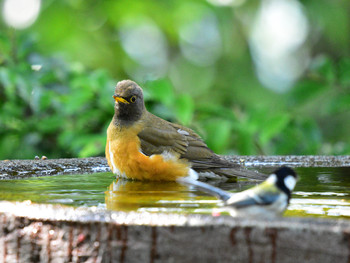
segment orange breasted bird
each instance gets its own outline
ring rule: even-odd
[[[213,152],[197,134],[192,130],[188,128],[162,119],[148,112],[144,104],[143,91],[141,87],[131,80],[124,80],[117,83],[113,97],[115,101],[115,112],[112,120],[107,130],[107,139],[105,152],[108,163],[113,173],[121,177],[139,180],[168,181],[174,181],[178,178],[194,175],[198,173],[211,173],[228,178],[233,178],[240,176],[255,179],[264,179],[266,176],[259,173],[242,168],[238,165],[228,161]]]

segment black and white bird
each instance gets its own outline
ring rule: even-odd
[[[246,217],[272,217],[280,215],[284,212],[288,205],[291,197],[291,194],[297,182],[297,175],[294,170],[288,167],[281,167],[275,171],[262,183],[247,190],[237,193],[232,194],[221,189],[202,182],[193,180],[189,178],[183,178],[178,181],[185,184],[195,186],[204,191],[221,199],[224,203],[224,210],[227,210],[231,216]]]

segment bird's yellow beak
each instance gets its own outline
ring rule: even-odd
[[[120,102],[125,104],[129,104],[129,102],[123,98],[121,97],[119,97],[115,95],[113,95],[113,97],[116,102]]]

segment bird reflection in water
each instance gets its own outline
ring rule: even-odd
[[[190,186],[180,184],[176,182],[169,182],[139,181],[127,180],[122,178],[118,178],[109,185],[108,189],[105,193],[105,201],[107,209],[119,211],[137,211],[160,212],[164,212],[191,213],[195,212],[204,213],[210,213],[211,209],[217,206],[218,200],[214,197],[203,194]]]

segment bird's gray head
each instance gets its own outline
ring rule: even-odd
[[[114,117],[117,124],[120,125],[129,125],[140,119],[145,108],[142,89],[134,82],[130,80],[124,80],[117,83],[113,97],[115,100],[115,113]]]
[[[296,184],[298,178],[297,175],[294,170],[288,167],[282,167],[276,170],[275,170],[273,174],[271,174],[268,180],[269,180],[276,184],[277,187],[288,195],[289,199],[291,197],[291,193],[293,190]]]

